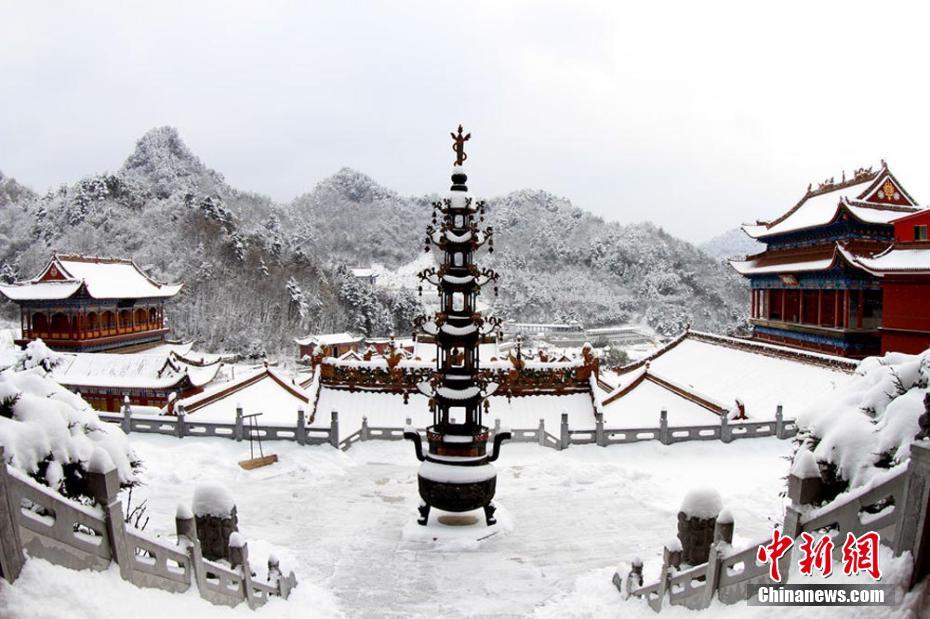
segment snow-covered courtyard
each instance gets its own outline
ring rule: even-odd
[[[288,601],[275,600],[254,615],[307,617],[344,613],[350,616],[417,616],[518,615],[572,609],[583,615],[602,613],[626,616],[637,610],[647,617],[653,612],[638,602],[623,602],[609,580],[618,563],[639,555],[645,560],[647,579],[658,573],[662,543],[674,537],[677,509],[685,492],[700,485],[718,488],[736,518],[737,543],[764,536],[782,513],[780,493],[792,443],[773,439],[665,445],[654,442],[606,448],[576,445],[562,453],[532,445],[506,445],[499,463],[498,502],[512,517],[514,528],[473,546],[444,547],[402,540],[402,530],[414,520],[417,501],[415,457],[409,443],[372,441],[342,452],[328,446],[302,447],[288,442],[270,445],[281,462],[259,470],[243,471],[236,462],[248,455],[248,444],[223,440],[131,435],[132,445],[144,462],[144,487],[134,491],[134,502],[147,497],[151,519],[146,532],[173,539],[174,514],[179,501],[189,504],[196,484],[216,481],[229,487],[237,500],[241,531],[248,540],[253,567],[260,569],[270,551],[276,553],[285,568],[296,570],[300,585]],[[41,561],[31,561],[18,585],[6,589],[0,610],[19,618],[42,616],[96,617],[133,608],[134,617],[163,616],[176,612],[221,616],[252,611],[212,607],[192,593],[177,595],[135,588],[120,580],[114,568],[108,573],[69,572]],[[45,595],[50,578],[58,595]],[[95,595],[77,595],[90,588]]]

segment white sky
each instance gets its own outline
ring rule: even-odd
[[[544,188],[608,219],[629,222],[651,220],[686,240],[701,241],[742,222],[781,214],[800,197],[809,183],[885,159],[916,199],[930,203],[928,4],[828,2],[635,2],[328,2],[0,2],[0,170],[39,191],[120,166],[143,132],[156,125],[176,125],[190,148],[235,186],[289,201],[344,165],[361,170],[388,187],[410,194],[445,190],[452,156],[448,134],[460,121],[474,134],[468,150],[471,188],[489,197],[523,187]]]

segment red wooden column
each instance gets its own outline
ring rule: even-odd
[[[841,324],[840,317],[840,295],[838,290],[834,290],[834,318],[833,322],[835,327],[840,327],[842,323]]]
[[[843,313],[843,317],[842,324],[843,328],[848,328],[849,324],[850,298],[849,289],[844,290]]]
[[[751,317],[756,319],[757,315],[757,304],[758,290],[751,290]]]
[[[786,323],[786,297],[785,290],[781,288],[780,294],[781,292],[781,320]]]
[[[804,317],[804,298],[805,294],[803,289],[799,288],[798,291],[798,318],[797,323],[802,324],[805,322]]]
[[[863,327],[864,303],[864,290],[860,288],[858,295],[858,302],[856,319],[857,321],[857,328],[860,329]]]
[[[822,311],[823,301],[823,290],[818,288],[817,313],[817,325],[822,327],[823,321],[823,315]]]

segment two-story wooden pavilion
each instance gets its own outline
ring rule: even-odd
[[[16,342],[22,344],[41,338],[53,349],[68,351],[98,351],[118,349],[143,348],[163,342],[167,331],[164,304],[181,290],[182,284],[162,284],[147,276],[132,260],[55,254],[35,278],[10,285],[0,285],[0,294],[20,305],[22,338]]]
[[[899,339],[884,330],[892,328],[884,319],[887,307],[905,314],[891,321],[911,326],[926,313],[925,305],[913,304],[891,289],[891,280],[899,276],[897,258],[873,263],[890,252],[899,257],[903,255],[892,248],[897,244],[895,230],[900,221],[902,231],[911,219],[924,217],[924,213],[883,162],[879,170],[861,169],[839,182],[830,179],[815,189],[810,188],[797,204],[776,220],[742,226],[748,235],[766,244],[766,251],[730,263],[751,282],[751,317],[754,338],[807,349],[858,358],[888,350],[900,350]],[[886,279],[883,265],[888,265],[892,278]],[[918,267],[930,269],[930,261],[925,261]],[[923,253],[918,261],[930,258]]]

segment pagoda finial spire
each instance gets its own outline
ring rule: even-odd
[[[456,154],[456,158],[455,165],[461,166],[467,158],[467,155],[464,150],[464,143],[470,139],[471,135],[470,133],[463,135],[463,127],[460,123],[457,135],[454,133],[449,133],[453,140],[453,150]]]

